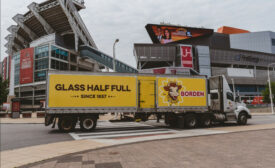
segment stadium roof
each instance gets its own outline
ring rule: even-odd
[[[27,6],[29,10],[26,14],[17,14],[12,18],[18,25],[11,25],[7,30],[11,33],[4,38],[8,41],[5,46],[7,48],[6,53],[10,55],[15,52],[19,51],[22,49],[29,47],[30,43],[35,40],[43,36],[50,34],[55,33],[63,37],[68,41],[72,42],[77,51],[79,45],[88,45],[97,48],[95,43],[79,14],[78,11],[82,9],[85,9],[84,0],[48,0],[44,2],[39,4],[34,2]]]

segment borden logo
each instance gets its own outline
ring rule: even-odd
[[[202,91],[182,91],[181,94],[182,97],[204,97],[205,95],[206,94]]]
[[[168,100],[170,103],[174,103],[174,104],[179,102],[178,98],[179,96],[179,91],[182,87],[182,86],[177,84],[177,82],[169,82],[167,86],[164,86],[164,90],[167,91],[168,91]]]

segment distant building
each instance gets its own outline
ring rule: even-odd
[[[263,31],[261,32],[254,32],[250,33],[234,34],[230,35],[230,47],[234,49],[238,49],[252,51],[262,52],[266,53],[270,53],[275,54],[275,32],[267,31]]]
[[[270,63],[275,63],[275,53],[273,52],[275,45],[275,41],[274,32],[257,32],[249,33],[248,31],[234,28],[229,31],[227,30],[219,31],[224,33],[212,32],[208,29],[200,28],[195,28],[167,25],[155,25],[149,24],[146,27],[149,34],[154,44],[135,44],[134,47],[136,56],[138,61],[137,64],[139,70],[146,71],[148,69],[164,67],[184,67],[183,60],[186,62],[186,54],[183,53],[181,48],[185,46],[192,46],[193,65],[192,69],[202,75],[212,76],[221,75],[225,75],[232,89],[233,89],[233,83],[235,84],[235,88],[246,102],[251,102],[255,97],[260,96],[267,83],[267,68]],[[172,37],[169,43],[162,43],[163,41],[158,41],[156,37],[162,29],[162,37],[165,30],[170,30]],[[274,71],[271,71],[271,79],[275,81],[275,75]]]
[[[217,32],[219,33],[226,34],[239,34],[246,33],[250,33],[250,31],[242,29],[231,27],[225,26],[221,26],[223,27],[218,28]]]

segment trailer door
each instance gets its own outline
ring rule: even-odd
[[[139,108],[144,110],[147,111],[144,109],[150,109],[155,108],[155,80],[145,79],[140,79],[139,82]]]

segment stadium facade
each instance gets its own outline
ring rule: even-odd
[[[267,83],[267,71],[269,63],[275,63],[275,55],[274,51],[275,47],[275,33],[270,31],[260,32],[250,32],[245,30],[229,27],[222,27],[216,32],[211,29],[186,27],[169,25],[162,25],[148,24],[146,27],[147,31],[153,42],[153,44],[134,44],[135,55],[138,61],[137,66],[140,71],[144,72],[167,73],[172,73],[163,71],[162,67],[182,67],[182,70],[173,73],[183,73],[186,66],[182,63],[187,61],[188,56],[185,54],[188,53],[187,47],[189,47],[191,51],[192,63],[192,67],[198,74],[210,76],[225,75],[233,90],[233,83],[236,91],[246,103],[250,103],[254,98],[262,95],[262,91],[264,90]],[[275,74],[272,67],[270,67],[271,80],[275,80]]]
[[[112,57],[98,50],[96,45],[93,39],[79,14],[79,11],[85,9],[84,0],[48,0],[39,4],[34,2],[26,7],[30,10],[24,14],[17,14],[12,18],[18,25],[11,25],[7,30],[11,33],[6,37],[7,43],[5,46],[8,57],[4,58],[2,65],[2,75],[5,81],[7,78],[10,82],[9,95],[8,103],[12,97],[16,97],[20,99],[21,106],[21,110],[35,110],[40,108],[41,103],[45,102],[46,96],[46,75],[48,70],[67,71],[85,71],[98,72],[105,68],[113,69],[113,61]],[[116,60],[116,71],[121,72],[138,72],[135,68]]]

